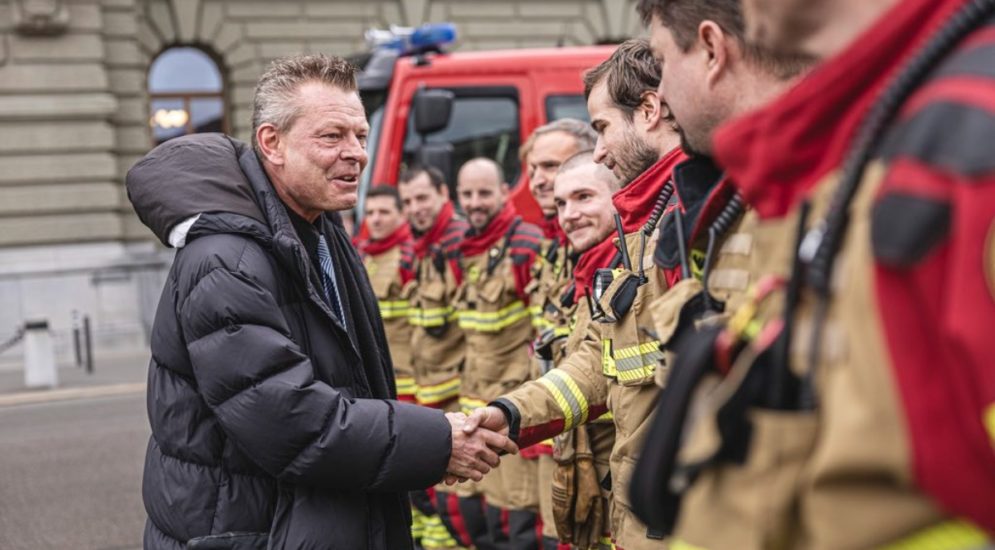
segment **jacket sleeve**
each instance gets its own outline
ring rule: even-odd
[[[330,385],[314,379],[312,363],[293,339],[285,318],[272,293],[256,278],[235,269],[217,268],[206,273],[179,302],[178,314],[200,395],[215,414],[222,429],[246,455],[274,477],[295,484],[322,486],[338,490],[393,491],[423,488],[439,481],[445,473],[451,449],[451,427],[441,412],[388,400],[346,398]]]
[[[523,449],[597,418],[607,411],[607,380],[601,370],[601,342],[596,322],[588,326],[588,334],[575,352],[566,357],[560,365],[537,380],[529,382],[498,400],[495,405],[502,409],[509,418],[513,438]]]

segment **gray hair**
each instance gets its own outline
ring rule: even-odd
[[[302,114],[297,101],[297,94],[301,85],[312,82],[326,83],[346,91],[357,91],[356,67],[343,58],[321,54],[286,56],[274,60],[257,82],[254,96],[252,122],[252,145],[257,154],[261,156],[255,133],[262,124],[271,124],[281,131],[289,129]]]
[[[597,140],[597,133],[586,123],[580,120],[571,118],[558,119],[536,128],[519,150],[519,158],[523,163],[534,146],[535,142],[540,136],[552,133],[561,132],[570,135],[575,139],[578,150],[593,149]]]

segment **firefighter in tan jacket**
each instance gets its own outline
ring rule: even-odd
[[[451,411],[458,411],[460,375],[463,366],[464,342],[462,331],[458,328],[452,303],[458,285],[457,244],[467,229],[466,221],[456,216],[443,174],[432,166],[411,166],[400,175],[397,187],[407,219],[413,231],[414,279],[405,287],[403,295],[408,301],[408,321],[410,328],[411,363],[415,380],[415,400],[419,405]],[[455,488],[440,483],[425,494],[413,494],[412,499],[422,508],[426,518],[422,546],[427,550],[486,544],[486,527],[481,506],[468,507],[466,516],[461,513]]]
[[[461,384],[460,402],[464,411],[468,413],[527,381],[530,373],[529,345],[533,337],[525,289],[529,282],[532,265],[541,246],[541,231],[536,227],[521,220],[508,200],[508,188],[499,165],[490,159],[478,158],[467,162],[458,172],[457,189],[460,204],[466,213],[470,228],[461,242],[459,262],[463,280],[456,301],[459,324],[466,337],[466,357]],[[524,549],[539,548],[537,466],[535,461],[518,456],[505,456],[500,465],[481,482],[480,488],[486,499],[487,523],[496,543]]]
[[[740,270],[750,288],[723,328],[689,333],[683,340],[667,393],[680,407],[671,407],[654,430],[666,448],[646,450],[645,484],[674,488],[669,495],[640,495],[642,514],[669,529],[682,544],[709,549],[933,548],[946,550],[990,548],[995,534],[995,468],[991,326],[995,323],[995,188],[987,146],[995,135],[991,105],[974,101],[992,87],[994,59],[990,35],[995,2],[916,0],[875,4],[857,16],[841,4],[815,13],[797,3],[790,11],[771,1],[764,12],[765,36],[798,48],[797,20],[818,21],[806,30],[824,38],[806,45],[832,58],[772,103],[730,122],[716,134],[714,127],[698,128],[753,211],[737,229],[750,260],[736,265],[720,257],[716,268]],[[663,25],[663,8],[649,12],[667,62],[683,62],[668,40],[680,32]],[[710,106],[699,97],[686,116]],[[689,410],[694,410],[694,423],[677,424]],[[770,154],[797,147],[798,155]],[[685,19],[697,29],[712,25]]]
[[[402,213],[401,202],[395,187],[382,185],[372,187],[368,192],[365,204],[365,220],[369,233],[368,239],[357,242],[356,247],[365,267],[378,302],[391,357],[394,365],[398,400],[415,403],[416,387],[411,360],[411,328],[408,322],[408,301],[402,295],[403,288],[413,279],[413,251],[411,231]]]
[[[544,218],[542,227],[547,245],[534,264],[532,280],[526,290],[530,297],[530,313],[535,331],[532,378],[538,378],[550,365],[549,360],[540,358],[544,353],[549,355],[553,348],[561,349],[571,326],[574,307],[562,308],[558,305],[560,296],[572,282],[573,263],[566,238],[558,221],[553,195],[554,179],[563,162],[581,151],[593,149],[598,137],[587,122],[567,118],[554,121],[537,128],[521,148],[519,156],[527,171],[530,190],[541,210]],[[555,463],[553,459],[553,441],[548,440],[525,451],[525,457],[534,456],[538,462],[538,481],[544,545],[556,549],[557,529],[553,520],[552,485]]]
[[[573,272],[602,263],[606,266],[610,258],[598,259],[598,253],[610,248],[614,208],[610,197],[618,188],[617,178],[606,167],[594,163],[592,151],[586,151],[567,159],[555,177],[554,199],[559,221],[567,240],[554,260],[542,264],[551,267],[548,272],[561,274],[544,286],[542,306],[545,329],[535,343],[535,355],[543,376],[578,350],[591,321],[590,304],[586,295],[578,292]],[[610,455],[614,442],[614,427],[608,414],[601,418],[557,436],[552,456],[553,466],[550,476],[551,502],[543,520],[552,524],[560,540],[580,549],[611,548],[608,512],[609,493],[600,482],[608,476]],[[556,540],[546,539],[547,548],[556,550]],[[545,282],[546,278],[540,273],[537,280]]]

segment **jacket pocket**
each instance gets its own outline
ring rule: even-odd
[[[648,286],[644,284],[633,291],[632,287],[637,281],[635,275],[628,272],[622,272],[609,287],[599,302],[608,314],[615,316],[615,321],[605,325],[602,355],[602,371],[605,376],[616,379],[619,384],[625,386],[640,386],[654,383],[654,376],[663,354],[660,350],[660,342],[653,335],[652,326],[643,327],[641,322],[649,320],[648,312],[644,312],[643,303]],[[624,312],[618,307],[620,300],[627,304]]]
[[[267,550],[269,538],[267,533],[251,532],[230,532],[222,534],[198,537],[188,540],[186,547],[189,550]]]

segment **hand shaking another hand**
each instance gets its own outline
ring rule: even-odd
[[[479,481],[492,469],[498,466],[500,462],[499,453],[504,452],[517,454],[519,447],[507,437],[508,430],[503,414],[499,409],[492,407],[485,407],[474,412],[469,418],[461,413],[445,413],[452,427],[452,449],[445,479],[445,483],[449,485],[469,480]]]

